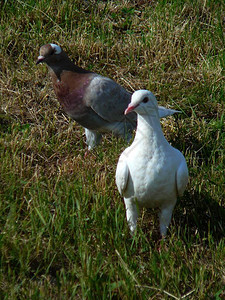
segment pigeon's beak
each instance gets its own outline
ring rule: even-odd
[[[43,62],[45,58],[44,56],[39,56],[36,62],[36,65],[38,65],[38,64]]]
[[[137,106],[131,105],[131,103],[130,103],[124,113],[125,115],[133,111]]]

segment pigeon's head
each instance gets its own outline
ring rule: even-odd
[[[57,61],[60,57],[63,52],[60,46],[59,46],[55,44],[45,44],[47,45],[43,45],[40,49],[40,57],[39,55],[36,64],[38,64],[44,62],[48,63],[52,61]]]
[[[149,114],[155,111],[157,115],[158,113],[158,106],[157,101],[154,95],[150,91],[146,90],[138,90],[133,93],[131,98],[131,102],[128,106],[124,113],[124,114],[128,114],[130,112],[134,111],[139,114]]]

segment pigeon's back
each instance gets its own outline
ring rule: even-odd
[[[99,115],[104,119],[111,123],[120,121],[126,119],[124,112],[131,100],[131,94],[124,88],[111,79],[100,75],[96,75],[91,81],[85,92],[84,99],[86,105],[90,107]],[[131,117],[127,118],[127,120],[135,120],[138,118],[134,112]]]

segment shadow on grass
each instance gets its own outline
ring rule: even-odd
[[[170,236],[172,230],[178,236],[185,241],[193,241],[193,238],[198,237],[205,240],[206,244],[210,240],[217,243],[225,237],[225,209],[221,206],[206,193],[201,193],[195,192],[192,194],[185,192],[184,196],[178,201],[175,207],[171,223],[168,230],[168,236]],[[161,240],[159,229],[159,224],[158,215],[159,209],[146,209],[144,213],[144,218],[139,226],[148,240],[153,242],[153,246],[156,241]]]
[[[0,130],[3,134],[3,132],[6,133],[10,132],[12,122],[12,118],[7,115],[0,109]]]
[[[185,235],[185,230],[188,237],[198,235],[202,238],[206,238],[207,239],[212,238],[214,242],[218,242],[225,237],[225,209],[221,206],[211,197],[206,193],[202,193],[194,192],[193,194],[185,193],[182,199],[178,202],[173,214],[173,223],[176,227],[179,226],[181,231],[181,236]]]

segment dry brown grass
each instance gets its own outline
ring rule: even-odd
[[[0,24],[0,91],[1,203],[1,262],[0,283],[2,299],[17,299],[76,298],[170,299],[163,291],[167,291],[178,298],[192,290],[188,299],[212,299],[223,296],[224,272],[224,127],[224,50],[223,29],[224,11],[222,1],[170,1],[63,1],[53,0],[34,3],[19,1],[13,4],[9,1],[3,2]],[[106,135],[101,145],[84,159],[86,147],[82,128],[66,116],[56,100],[45,66],[36,67],[35,63],[40,45],[49,42],[60,44],[78,65],[110,77],[131,91],[141,88],[150,89],[157,97],[161,105],[182,110],[182,114],[162,121],[163,129],[168,140],[185,154],[190,172],[190,181],[187,191],[176,207],[168,239],[165,243],[158,241],[158,226],[156,212],[143,211],[137,235],[131,239],[125,221],[125,211],[114,181],[115,168],[120,153],[127,146],[122,140]],[[143,287],[138,289],[137,284],[123,265],[128,267]],[[115,252],[117,248],[125,264]],[[151,291],[143,286],[154,286]]]

